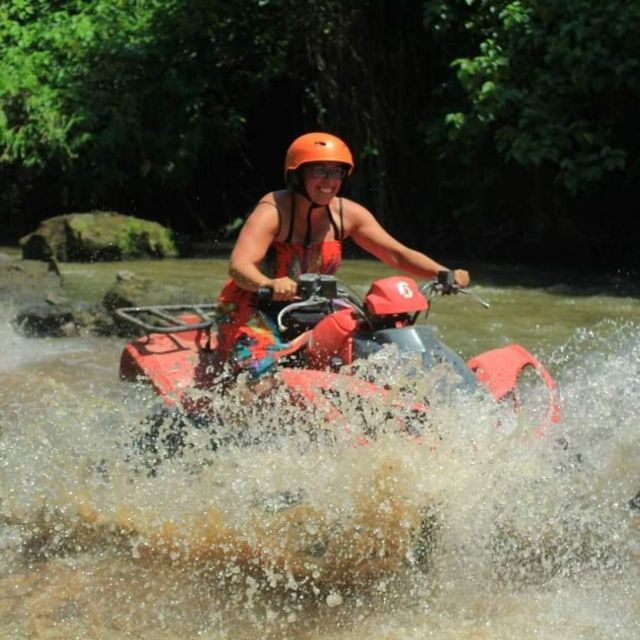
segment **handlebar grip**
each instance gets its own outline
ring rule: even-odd
[[[259,287],[256,293],[258,300],[264,302],[268,302],[272,300],[273,294],[273,290],[271,287],[263,286]]]
[[[442,270],[437,273],[437,282],[442,288],[442,294],[449,294],[459,290],[455,282],[454,273],[452,270]]]

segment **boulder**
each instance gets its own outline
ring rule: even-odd
[[[67,337],[80,334],[133,336],[141,333],[140,329],[118,318],[115,314],[115,310],[122,307],[187,304],[209,302],[191,290],[164,284],[145,278],[141,278],[128,271],[122,271],[117,274],[115,283],[106,293],[101,303],[93,304],[70,300],[61,292],[50,291],[35,298],[31,297],[23,302],[13,320],[13,326],[19,334],[31,337]]]
[[[19,311],[14,320],[14,325],[18,333],[31,337],[66,337],[77,335],[78,331],[70,305],[47,304],[43,303],[25,307]]]
[[[38,229],[20,240],[23,259],[69,262],[114,261],[128,259],[177,257],[178,253],[172,232],[158,223],[112,212],[95,211],[90,213],[72,213],[54,217],[43,221]]]

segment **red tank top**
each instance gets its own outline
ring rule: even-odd
[[[325,207],[329,222],[334,232],[334,240],[327,240],[320,242],[310,242],[310,222],[311,208],[308,215],[306,235],[304,243],[292,243],[294,216],[291,215],[287,237],[282,241],[274,241],[269,248],[260,268],[269,278],[289,277],[296,280],[302,273],[319,273],[331,275],[336,273],[341,263],[342,257],[342,245],[344,233],[343,222],[343,207],[342,198],[339,198],[339,216],[340,228],[336,223],[328,206]],[[240,287],[230,278],[225,284],[219,298],[220,302],[225,303],[254,295],[254,294]]]

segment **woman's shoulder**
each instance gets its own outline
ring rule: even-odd
[[[345,197],[340,197],[339,200],[338,207],[341,207],[345,215],[356,218],[360,216],[372,215],[370,211],[365,207],[359,203],[355,201]]]
[[[274,235],[277,235],[282,225],[282,217],[284,209],[283,200],[286,191],[272,191],[261,197],[247,216],[246,225],[252,228],[256,225]]]
[[[338,196],[338,200],[342,201],[343,205],[343,206],[353,208],[365,208],[361,204],[356,201],[344,196]]]
[[[366,207],[359,203],[348,198],[341,198],[341,201],[343,221],[344,237],[349,237],[358,232],[358,230],[371,223],[375,218],[371,212]]]
[[[256,207],[263,204],[270,205],[278,210],[282,209],[286,198],[289,197],[289,191],[285,189],[268,192],[257,201]]]
[[[248,212],[248,217],[254,216],[263,216],[280,215],[282,210],[282,196],[280,191],[273,191],[262,196],[255,204],[253,208]]]

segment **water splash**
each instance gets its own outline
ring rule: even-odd
[[[231,402],[229,410],[259,447],[234,443],[214,450],[206,433],[196,425],[186,426],[184,455],[167,457],[153,474],[132,445],[155,402],[148,393],[105,380],[102,365],[81,381],[65,372],[69,354],[47,354],[46,364],[28,363],[28,376],[3,372],[0,453],[2,593],[21,593],[22,623],[3,613],[0,628],[45,633],[28,611],[38,596],[46,602],[47,617],[78,638],[89,627],[109,629],[108,615],[92,601],[109,593],[114,628],[133,633],[150,625],[162,637],[249,637],[266,629],[275,636],[301,637],[312,628],[327,637],[388,637],[388,633],[422,638],[428,629],[438,637],[478,637],[490,626],[493,638],[512,637],[515,628],[530,636],[543,628],[545,637],[566,637],[567,623],[573,631],[590,628],[601,637],[628,637],[638,617],[638,524],[627,504],[640,487],[638,412],[640,353],[637,326],[609,323],[580,333],[553,354],[550,367],[559,373],[564,421],[542,440],[485,399],[459,399],[455,406],[435,403],[421,445],[411,433],[399,437],[388,421],[389,407],[370,402],[364,409],[345,398],[341,407],[346,423],[329,427],[330,437],[310,438],[308,431],[292,428],[309,418],[300,409],[272,404],[267,419],[257,406]],[[371,424],[383,425],[371,439]],[[603,605],[589,604],[597,592]],[[557,604],[557,594],[565,594],[564,606]]]

